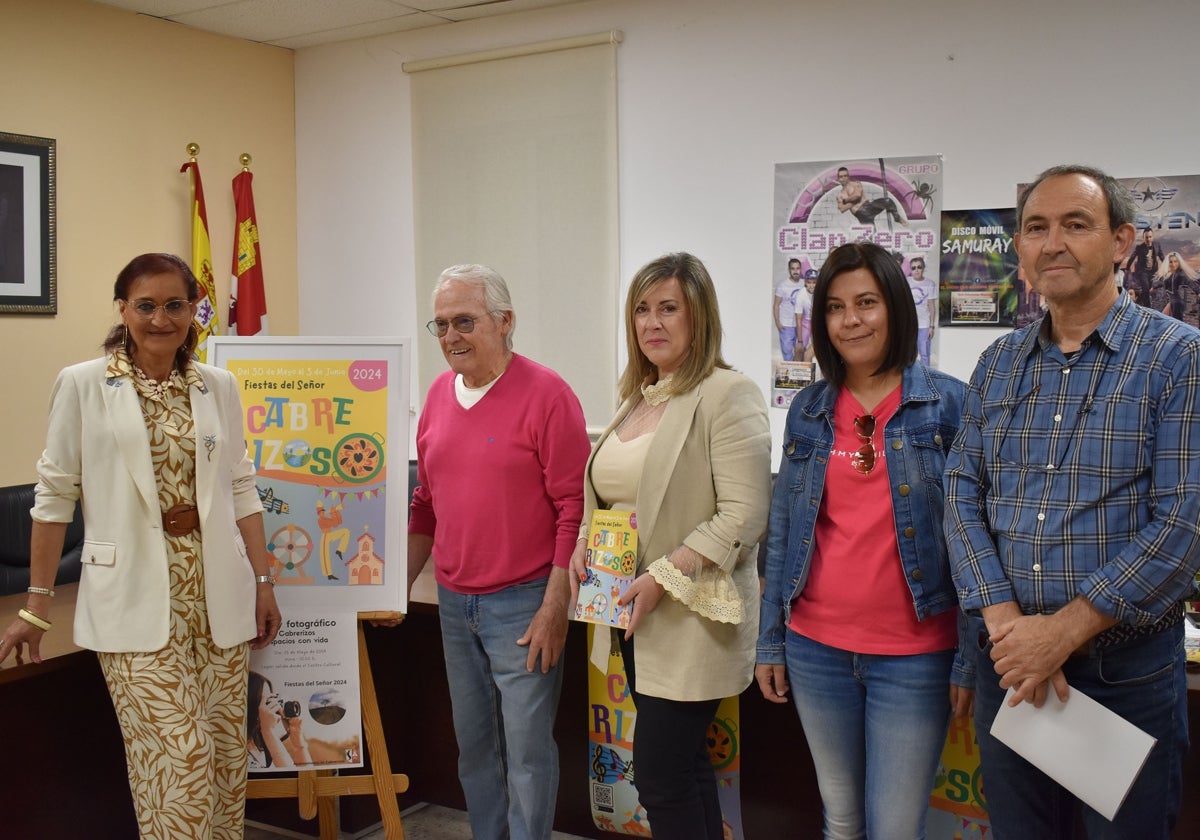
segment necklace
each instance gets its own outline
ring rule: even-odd
[[[167,391],[178,371],[173,371],[161,382],[151,378],[139,367],[135,364],[131,364],[135,374],[142,383],[153,393],[161,399],[165,399]]]
[[[658,382],[653,384],[645,384],[641,386],[641,392],[646,403],[652,406],[657,406],[669,400],[672,395],[673,374],[671,374]]]

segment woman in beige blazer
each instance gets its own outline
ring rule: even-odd
[[[678,252],[650,262],[634,276],[627,299],[625,316],[629,361],[619,385],[623,404],[593,450],[586,472],[584,532],[595,508],[635,510],[638,529],[638,576],[621,601],[632,613],[620,645],[638,718],[633,750],[637,790],[657,840],[720,840],[723,831],[716,786],[704,734],[722,698],[740,693],[752,681],[759,592],[753,549],[766,526],[770,491],[770,433],[762,391],[750,379],[731,371],[721,357],[721,328],[714,286],[703,264],[692,255]],[[572,556],[573,586],[586,576],[583,541]]]
[[[195,277],[180,257],[147,253],[134,259],[118,276],[113,293],[122,321],[105,340],[106,357],[63,369],[52,393],[46,449],[39,461],[31,552],[31,582],[27,603],[0,639],[0,661],[26,645],[37,662],[42,634],[49,630],[55,571],[77,498],[83,501],[85,539],[74,629],[76,644],[97,651],[124,737],[131,788],[142,838],[241,838],[247,761],[245,732],[248,647],[262,648],[272,640],[281,623],[270,576],[260,503],[245,445],[237,383],[230,373],[191,360],[196,341],[194,318],[201,291]]]

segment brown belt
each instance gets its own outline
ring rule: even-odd
[[[200,524],[198,511],[195,506],[180,504],[162,513],[162,521],[164,529],[168,534],[178,537],[186,535],[194,531],[198,531]]]

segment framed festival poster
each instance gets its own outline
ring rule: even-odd
[[[248,448],[255,465],[258,490],[264,506],[264,529],[278,598],[282,606],[315,606],[359,611],[407,611],[405,521],[409,448],[410,341],[402,338],[265,337],[214,336],[210,341],[210,362],[231,371],[238,379]]]

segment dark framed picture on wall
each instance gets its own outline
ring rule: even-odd
[[[57,314],[56,264],[56,148],[55,139],[0,132],[0,314]]]

